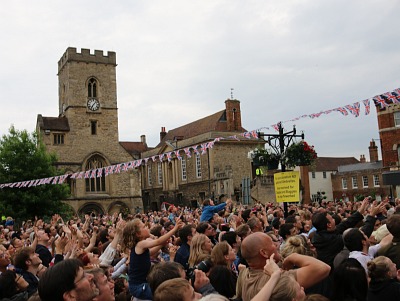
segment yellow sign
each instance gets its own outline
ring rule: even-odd
[[[283,172],[274,174],[274,179],[276,199],[277,202],[299,202],[300,200],[299,196],[300,192],[300,187],[299,183],[300,175],[298,171],[294,171],[290,172]]]

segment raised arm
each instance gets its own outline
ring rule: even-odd
[[[91,252],[91,250],[95,247],[97,236],[98,228],[99,227],[95,226],[94,225],[92,235],[89,241],[89,245],[83,250],[86,252]]]
[[[149,249],[157,246],[161,246],[165,244],[171,236],[175,234],[184,224],[180,217],[176,219],[176,224],[174,228],[165,234],[158,238],[153,240],[143,240],[138,243],[135,248],[137,254],[141,254],[143,253],[145,249]]]
[[[296,277],[299,284],[305,288],[308,288],[316,284],[321,281],[329,275],[330,271],[330,266],[319,260],[315,258],[310,256],[302,255],[295,253],[293,253],[286,258],[283,263],[283,269],[288,270],[292,269],[295,266],[299,268],[296,271]]]

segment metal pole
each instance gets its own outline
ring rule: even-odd
[[[280,153],[283,154],[285,150],[284,136],[283,129],[283,128],[280,122],[279,125],[279,143]],[[285,202],[283,203],[284,207],[284,217],[286,218],[288,215],[288,207],[287,202]],[[281,171],[284,172],[286,171],[286,167],[284,163],[281,160]]]

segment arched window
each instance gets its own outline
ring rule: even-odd
[[[101,177],[99,177],[97,170],[106,166],[106,164],[103,158],[98,155],[94,155],[89,159],[85,168],[86,171],[91,170],[96,170],[95,177],[91,177],[93,173],[90,173],[90,177],[85,179],[86,188],[86,192],[106,192],[105,172],[103,168],[101,172]]]
[[[88,97],[92,97],[96,98],[97,96],[97,83],[96,79],[92,78],[91,78],[88,83]]]

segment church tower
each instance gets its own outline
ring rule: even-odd
[[[90,54],[90,49],[82,49],[81,53],[77,53],[76,48],[68,48],[58,63],[59,91],[59,111],[60,117],[65,116],[69,121],[70,125],[76,132],[77,137],[88,139],[87,142],[95,142],[100,136],[103,142],[113,143],[118,142],[118,126],[117,103],[116,80],[116,52],[109,52],[104,56],[103,51],[95,50],[94,54]]]
[[[109,52],[105,55],[102,51],[96,49],[92,55],[89,49],[81,49],[80,54],[76,49],[69,47],[58,61],[59,95],[58,103],[59,117],[44,117],[38,114],[37,125],[37,130],[48,151],[55,152],[58,157],[57,166],[71,174],[91,170],[102,170],[102,173],[89,177],[70,179],[72,205],[78,213],[91,212],[106,213],[134,208],[142,207],[139,173],[135,170],[118,174],[105,175],[105,167],[133,160],[130,150],[124,147],[127,143],[119,143],[118,132],[117,90],[116,77],[116,52]]]

